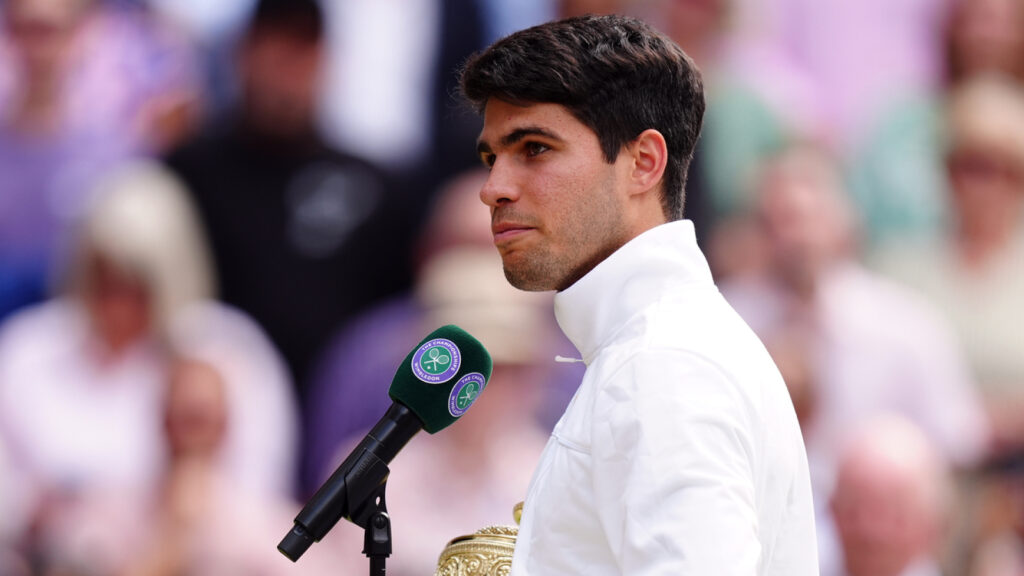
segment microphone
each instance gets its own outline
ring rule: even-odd
[[[489,354],[478,340],[454,325],[447,325],[437,329],[424,338],[417,347],[408,354],[397,370],[388,393],[393,402],[385,414],[314,495],[296,517],[292,528],[278,546],[279,551],[294,562],[315,542],[319,542],[343,516],[365,529],[369,517],[365,509],[374,503],[375,492],[387,479],[389,472],[387,465],[421,428],[432,434],[450,425],[465,413],[486,386],[492,372],[492,362]]]

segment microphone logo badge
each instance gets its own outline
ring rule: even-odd
[[[479,396],[486,385],[486,378],[480,373],[468,373],[460,379],[453,388],[450,394],[448,410],[451,415],[455,417],[461,417],[470,407]]]
[[[414,374],[419,380],[431,384],[439,384],[449,381],[457,374],[461,364],[461,354],[458,348],[452,341],[442,338],[437,338],[429,341],[420,346],[413,355],[411,366]]]

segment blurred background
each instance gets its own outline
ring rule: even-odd
[[[582,365],[553,362],[554,355],[576,356],[555,325],[549,295],[509,289],[491,242],[487,209],[476,198],[483,178],[473,149],[481,120],[457,99],[457,70],[468,55],[514,30],[571,14],[619,12],[642,17],[677,41],[703,70],[709,106],[687,189],[686,206],[722,291],[764,341],[782,371],[801,422],[812,470],[823,576],[1023,576],[1024,559],[1024,0],[98,0],[0,0],[0,575],[336,574],[365,572],[360,529],[344,524],[294,566],[274,550],[301,504],[387,408],[387,388],[399,362],[424,334],[444,323],[458,323],[484,341],[496,363],[491,389],[460,425],[436,437],[417,437],[396,461],[388,495],[397,539],[389,569],[398,576],[430,574],[445,541],[488,524],[509,524],[548,434],[582,376]]]

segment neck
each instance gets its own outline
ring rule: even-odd
[[[1017,226],[1018,219],[1015,212],[1012,217],[1001,218],[981,225],[976,225],[966,221],[960,223],[959,232],[957,236],[957,243],[960,257],[968,267],[979,267],[984,265],[997,255],[1011,242]]]
[[[662,193],[659,188],[654,188],[645,193],[633,197],[633,216],[629,222],[629,229],[632,233],[629,239],[634,238],[647,231],[670,222],[662,202]]]

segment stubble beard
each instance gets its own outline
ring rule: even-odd
[[[613,173],[597,185],[587,204],[577,207],[573,218],[560,217],[556,219],[561,227],[557,235],[545,238],[545,242],[524,248],[522,252],[514,250],[501,253],[505,277],[513,287],[526,291],[561,291],[571,286],[620,247],[628,240],[627,227],[621,216],[621,208],[615,201]],[[537,231],[543,233],[552,229],[542,227]]]
[[[508,258],[503,256],[503,266],[505,277],[512,286],[522,291],[544,291],[557,290],[562,283],[560,278],[561,274],[559,267],[555,265],[548,259],[535,257],[524,258],[522,263],[510,263]]]
[[[503,268],[506,279],[515,288],[526,291],[561,291],[571,286],[619,248],[627,241],[620,222],[605,222],[604,225],[593,225],[574,230],[564,243],[565,247],[576,247],[573,251],[559,254],[554,252],[547,246],[534,248],[530,253],[502,253]],[[588,246],[593,247],[588,255],[583,248]]]

